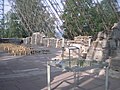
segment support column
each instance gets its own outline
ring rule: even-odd
[[[37,33],[35,33],[35,45],[37,45]]]
[[[51,90],[51,86],[50,79],[51,76],[50,73],[51,75],[50,70],[50,66],[48,62],[47,63],[47,80],[48,86],[48,90]]]
[[[74,90],[76,90],[77,82],[76,71],[72,72],[74,73]]]
[[[64,58],[63,59],[64,55],[64,51],[65,45],[64,46],[65,41],[64,43],[64,38],[62,38],[62,61]]]
[[[71,57],[70,48],[69,51],[69,67],[71,67]]]
[[[30,39],[30,43],[32,46],[33,42],[33,37],[32,36],[28,39]]]
[[[89,43],[88,42],[90,48],[91,44],[91,38],[90,36],[88,41]]]
[[[58,48],[58,44],[59,40],[58,38],[56,41],[56,48]]]
[[[44,43],[43,42],[43,38],[44,37],[40,36],[40,44]]]
[[[106,69],[106,73],[105,86],[105,90],[108,90],[108,83],[109,71],[109,67],[107,65]]]
[[[50,39],[48,37],[47,42],[47,47],[51,46],[50,45]]]

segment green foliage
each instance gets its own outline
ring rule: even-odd
[[[23,26],[22,26],[20,21],[16,14],[17,13],[14,13],[10,11],[6,14],[5,23],[6,21],[5,25],[4,36],[6,38],[21,38],[29,36],[28,35],[28,33],[24,30]]]
[[[72,39],[76,36],[81,35],[89,35],[93,36],[97,34],[99,31],[108,30],[110,29],[113,24],[113,23],[117,22],[117,18],[114,13],[112,7],[110,5],[109,0],[104,0],[100,3],[98,2],[94,3],[94,0],[66,0],[66,3],[64,9],[64,15],[63,13],[62,18],[64,21],[63,27],[65,30],[64,37],[67,38]]]
[[[32,32],[30,33],[37,32],[44,32],[45,35],[49,36],[53,36],[55,32],[54,21],[54,17],[51,17],[48,12],[49,11],[44,10],[46,9],[44,8],[41,0],[14,0],[16,1],[12,0],[15,4],[16,9],[15,7],[15,9],[18,15],[22,22],[22,23],[27,31]]]
[[[0,32],[1,33],[3,33],[3,36],[9,38],[20,38],[30,36],[33,34],[31,33],[38,32],[44,32],[45,35],[51,37],[49,36],[54,36],[55,31],[54,22],[54,17],[51,17],[48,12],[48,11],[45,10],[45,8],[43,8],[43,3],[42,5],[41,0],[9,0],[9,2],[14,6],[12,6],[12,10],[7,13],[5,19],[5,28],[4,32]]]

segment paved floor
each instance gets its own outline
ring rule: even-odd
[[[1,51],[0,52],[0,90],[47,90],[46,67],[46,62],[51,59],[51,58],[56,56],[56,54],[60,54],[59,49],[50,49],[50,52],[52,53],[40,55],[39,54],[35,55],[27,56],[11,56],[8,54]],[[73,78],[73,73],[69,72],[64,72],[60,70],[53,67],[52,68],[51,73],[52,71],[51,78],[51,87],[55,90],[73,90],[74,85]],[[75,90],[104,90],[104,82],[105,77],[103,76],[96,76],[95,74],[91,74],[84,72],[80,74],[81,76],[80,81],[78,87],[77,86]],[[109,90],[120,90],[120,79],[110,78],[109,79]],[[56,86],[60,83],[61,83],[57,88]]]

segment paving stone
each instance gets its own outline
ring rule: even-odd
[[[42,88],[40,87],[39,87],[34,84],[30,82],[23,82],[21,83],[17,86],[21,89],[19,90],[40,90]]]
[[[42,74],[34,76],[19,77],[4,79],[0,79],[0,90],[47,90],[47,76],[45,72],[44,74]],[[27,70],[32,70],[32,68],[36,68],[36,67],[43,71],[43,69],[46,73],[46,67],[45,65],[47,60],[49,60],[44,58],[48,57],[51,58],[55,56],[56,52],[55,54],[47,55],[49,56],[43,55],[37,55],[25,56],[20,58],[16,58],[8,60],[7,59],[7,64],[4,63],[0,61],[0,67],[4,69],[7,65],[9,67],[8,70],[24,70],[29,69]],[[104,76],[96,78],[90,77],[95,75],[87,74],[87,76],[84,72],[83,74],[79,74],[82,76],[82,80],[81,78],[80,81],[81,88],[76,88],[76,90],[104,90],[104,81],[105,77]],[[61,79],[64,80],[65,80],[66,77],[70,77],[67,80],[73,84],[69,84],[64,82],[65,83],[61,84],[57,89],[54,90],[72,90],[74,85],[74,84],[73,81],[73,73],[69,72],[65,73],[67,72],[56,71],[59,69],[53,68],[52,67],[51,80],[52,82],[57,84],[56,82],[60,81]],[[109,85],[109,90],[120,90],[120,81],[119,79],[111,78],[109,80],[110,87]],[[7,72],[9,71],[5,71],[3,72]],[[9,72],[12,73],[13,75],[13,72]],[[39,59],[40,61],[40,62],[38,61]],[[24,63],[25,65],[25,66],[23,65]],[[0,71],[1,72],[1,68]],[[1,77],[1,74],[0,75]],[[83,84],[85,85],[82,85]]]

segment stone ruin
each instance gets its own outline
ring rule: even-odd
[[[68,43],[70,46],[75,46],[79,48],[80,50],[80,56],[85,57],[86,57],[87,51],[91,44],[92,37],[90,36],[78,36],[73,39],[75,40],[69,41],[68,42]],[[70,43],[71,44],[69,44],[69,43]]]
[[[105,33],[103,32],[99,32],[96,40],[92,42],[92,43],[89,48],[87,53],[86,60],[94,60],[99,61],[106,60],[108,57],[108,39]]]
[[[116,22],[112,28],[109,40],[110,47],[109,51],[110,50],[111,64],[110,69],[111,67],[110,71],[110,75],[113,77],[120,78],[120,22],[117,23]]]
[[[58,39],[53,37],[50,38],[45,36],[44,34],[39,32],[34,32],[36,33],[33,33],[31,37],[27,37],[23,39],[25,45],[34,45],[39,46],[52,47],[61,48],[62,44],[62,39]]]
[[[65,58],[68,59],[69,57],[69,48],[68,50],[69,46],[74,46],[80,49],[79,50],[78,52],[78,49],[72,50],[71,51],[71,56],[70,54],[71,58],[78,58],[80,56],[84,58],[85,58],[85,57],[87,53],[87,51],[91,43],[91,41],[92,37],[90,36],[78,36],[73,39],[75,40],[67,40],[65,43],[65,47],[64,56],[64,60]],[[61,55],[60,55],[54,58],[62,59]]]
[[[111,30],[108,32],[109,31],[105,32],[103,31],[98,33],[97,39],[94,41],[92,43],[89,49],[88,50],[86,58],[86,60],[93,60],[102,61],[109,60],[110,64],[110,76],[118,78],[120,78],[120,21],[119,23],[115,23]]]
[[[80,55],[84,58],[86,59],[84,60],[89,60],[104,61],[109,61],[110,63],[110,74],[113,78],[114,77],[120,78],[120,23],[115,23],[115,24],[110,31],[102,31],[98,33],[97,38],[96,40],[91,42],[91,39],[93,39],[89,36],[78,36],[73,39],[75,40],[71,40],[67,41],[67,44],[71,46],[76,46],[80,48]],[[76,55],[75,56],[74,52],[72,56],[75,57]],[[68,51],[66,51],[67,53],[68,55]]]
[[[120,34],[120,21],[119,23],[115,23],[111,30],[109,32],[107,31],[102,31],[98,33],[97,38],[96,40],[91,42],[92,38],[91,36],[78,36],[73,39],[75,40],[65,40],[65,46],[75,46],[79,48],[80,48],[80,55],[87,60],[106,61],[104,60],[110,59],[111,61],[111,67],[110,65],[111,70],[114,70],[111,72],[116,72],[117,70],[117,73],[120,72],[120,36],[119,38]],[[46,36],[42,33],[36,32],[38,33],[32,33],[34,34],[30,37],[25,38],[24,41],[25,44],[38,45],[42,45],[48,47],[52,47],[61,48],[62,46],[62,40],[60,39],[54,38],[50,38],[44,37]],[[68,56],[68,51],[66,47],[65,49],[64,56]],[[73,55],[72,56],[76,57],[76,51],[73,51]],[[62,55],[58,56],[56,56],[60,58],[61,56]]]

